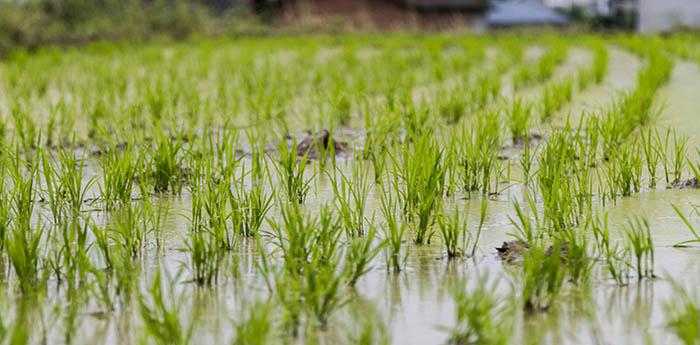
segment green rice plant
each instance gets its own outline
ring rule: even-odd
[[[445,95],[441,95],[436,106],[438,114],[450,124],[456,124],[463,117],[467,110],[469,105],[468,99],[462,94],[464,91],[460,89],[455,90],[445,90]]]
[[[700,342],[700,301],[695,290],[691,291],[687,288],[683,288],[678,282],[672,282],[674,292],[671,298],[664,303],[665,323],[666,327],[685,345],[692,345]]]
[[[325,328],[331,315],[349,301],[348,296],[344,294],[342,289],[347,283],[347,274],[339,269],[340,259],[339,238],[342,233],[339,226],[339,220],[331,214],[329,207],[323,206],[317,219],[310,218],[304,214],[298,204],[292,203],[283,208],[282,214],[283,223],[272,223],[276,246],[281,252],[284,263],[285,285],[288,279],[297,282],[290,285],[298,287],[298,292],[304,303],[303,308],[312,315],[321,328]],[[363,270],[351,273],[359,278]]]
[[[274,307],[268,302],[258,302],[253,303],[245,309],[245,315],[243,319],[235,324],[235,333],[233,345],[263,345],[268,344],[274,330],[273,317]]]
[[[279,178],[288,201],[303,204],[308,194],[312,178],[305,178],[305,172],[308,162],[308,156],[306,155],[298,159],[297,156],[297,144],[294,140],[290,148],[283,140],[278,146],[279,156],[275,163]]]
[[[40,151],[42,170],[46,187],[46,196],[53,218],[54,224],[61,222],[65,216],[76,217],[80,211],[89,189],[94,179],[89,179],[84,182],[83,163],[72,154],[65,151],[60,151],[56,160],[51,159],[46,153]]]
[[[21,146],[23,150],[28,151],[33,148],[39,147],[41,139],[40,140],[41,135],[33,118],[17,106],[15,106],[10,113],[14,122],[15,134],[17,137],[18,142]]]
[[[281,252],[284,262],[285,271],[294,276],[303,275],[309,261],[310,261],[315,250],[312,246],[317,239],[318,219],[312,219],[304,214],[300,206],[295,203],[288,203],[282,209],[282,222],[272,221],[270,222],[275,238],[275,244]]]
[[[346,250],[345,259],[345,267],[344,271],[348,273],[348,285],[355,286],[359,279],[371,270],[371,263],[381,252],[384,248],[386,241],[381,241],[376,245],[377,229],[371,224],[366,234],[366,236],[351,238]]]
[[[655,278],[654,271],[654,249],[648,220],[641,217],[637,217],[628,220],[625,230],[625,237],[627,241],[627,246],[635,258],[635,267],[638,279],[649,278]]]
[[[471,253],[470,252],[471,257],[474,257],[484,225],[486,220],[488,204],[488,200],[486,198],[482,198],[480,205],[479,221],[479,225],[478,225],[476,234],[474,238],[474,242],[472,246]]]
[[[635,142],[631,142],[620,147],[611,154],[610,160],[606,166],[606,172],[608,175],[608,180],[612,185],[610,189],[623,196],[629,196],[640,191],[643,165],[639,146]]]
[[[145,215],[142,208],[136,208],[134,205],[128,204],[121,208],[111,211],[110,218],[107,227],[108,232],[115,243],[129,253],[130,257],[135,259],[142,256],[145,244],[147,240],[148,230],[144,225]]]
[[[181,167],[182,159],[181,151],[183,150],[183,144],[180,140],[171,138],[162,133],[158,133],[155,140],[155,147],[151,153],[149,165],[150,177],[153,182],[153,190],[157,193],[171,192],[180,195],[182,188],[184,175]]]
[[[595,80],[596,84],[601,83],[607,74],[609,62],[609,56],[608,51],[605,45],[601,43],[602,44],[594,44],[593,48],[594,52],[593,65],[592,69],[594,72]]]
[[[536,211],[536,203],[534,197],[528,191],[525,195],[528,209],[531,211],[532,216],[526,212],[517,200],[513,202],[514,210],[515,208],[516,218],[509,216],[510,223],[516,228],[516,232],[510,235],[514,237],[519,242],[527,244],[533,243],[541,237],[540,230],[543,229],[543,225]]]
[[[328,258],[327,261],[320,262],[326,258],[316,257],[310,263],[303,277],[302,296],[307,309],[314,317],[321,329],[326,329],[331,316],[350,301],[350,296],[343,291],[345,279],[343,272],[338,272],[336,265],[337,258]]]
[[[618,285],[623,286],[628,284],[629,272],[631,265],[629,261],[629,252],[617,244],[611,244],[608,216],[607,213],[602,217],[596,217],[592,218],[590,225],[596,244],[597,253],[604,258],[607,270],[611,275]]]
[[[399,195],[403,203],[404,215],[411,221],[415,231],[414,243],[419,244],[429,243],[433,234],[433,227],[437,213],[442,205],[442,200],[445,184],[445,174],[443,152],[438,146],[432,135],[421,135],[409,147],[402,150],[399,164],[395,164],[394,172],[400,179],[402,188],[399,189]]]
[[[195,193],[192,196],[192,211],[185,251],[189,254],[189,262],[192,273],[192,279],[198,286],[210,286],[218,282],[218,278],[224,250],[233,248],[233,238],[226,228],[220,228],[226,224],[216,222],[212,223],[212,218],[207,219],[204,214],[204,209],[206,208],[204,198]]]
[[[465,255],[469,243],[470,235],[468,232],[468,225],[467,218],[462,219],[459,211],[455,211],[448,215],[441,214],[438,218],[438,223],[440,232],[447,255],[448,259],[451,259]]]
[[[100,194],[108,211],[131,201],[135,183],[143,168],[143,158],[132,147],[128,147],[123,150],[119,150],[115,148],[110,149],[98,160],[102,173],[102,180],[100,186]]]
[[[241,186],[239,187],[243,194],[241,198],[242,202],[237,203],[237,206],[240,210],[242,217],[240,233],[246,237],[257,236],[264,222],[266,216],[273,204],[274,193],[266,195],[261,184],[254,184],[247,190]],[[234,201],[231,201],[232,209],[234,206]],[[234,208],[234,213],[236,212]]]
[[[576,72],[575,78],[577,86],[578,86],[578,90],[585,90],[595,81],[595,77],[594,73],[591,69],[585,68],[579,68]]]
[[[563,244],[556,241],[548,251],[540,245],[531,245],[524,255],[522,273],[522,296],[525,310],[529,312],[536,312],[546,310],[554,304],[561,291],[566,275],[566,268],[562,260],[562,248]]]
[[[533,108],[532,105],[518,98],[512,102],[510,108],[506,112],[506,116],[508,125],[512,138],[514,144],[518,144],[528,140],[530,131],[532,112]]]
[[[48,154],[42,151],[41,155],[42,163],[42,173],[44,178],[45,188],[45,198],[52,216],[53,223],[56,224],[60,223],[64,217],[64,207],[63,194],[60,188],[59,183],[57,180],[59,177],[59,173],[55,164]]]
[[[12,184],[11,198],[10,202],[11,214],[10,228],[4,240],[6,253],[22,292],[28,294],[38,291],[40,286],[45,282],[45,277],[42,271],[42,252],[39,247],[45,231],[42,224],[35,225],[32,223],[34,207],[33,202],[36,196],[35,183],[38,174],[36,164],[30,164],[26,169],[26,176],[17,155],[11,164],[10,176]]]
[[[223,181],[217,181],[211,177],[213,174],[212,167],[206,163],[204,167],[195,168],[190,188],[192,201],[192,221],[203,228],[207,229],[222,249],[232,251],[234,244],[234,228],[241,227],[239,219],[234,219],[231,226],[229,220],[234,212],[231,212],[227,206],[230,199],[230,187],[226,181],[230,181],[230,178],[224,176]]]
[[[692,234],[694,238],[674,244],[674,247],[683,247],[695,243],[700,243],[700,233],[692,223],[686,214],[676,205],[671,204],[674,211],[679,217],[687,228]],[[698,216],[700,216],[700,210],[697,206],[693,206],[693,212],[690,214],[694,213]]]
[[[188,326],[184,326],[180,318],[183,306],[179,300],[183,297],[176,296],[171,286],[163,286],[161,274],[158,270],[146,294],[139,294],[139,313],[148,338],[159,344],[188,344],[191,340],[193,328],[193,323]]]
[[[557,235],[562,243],[562,252],[564,264],[566,265],[569,280],[572,284],[583,285],[590,283],[594,260],[589,253],[589,239],[583,231],[586,227],[579,229],[569,229]]]
[[[5,241],[5,247],[7,256],[15,274],[20,290],[25,294],[31,294],[40,291],[40,286],[46,281],[43,276],[41,264],[42,254],[41,249],[39,245],[42,239],[44,232],[43,227],[29,227],[27,222],[22,221],[15,223]]]
[[[520,165],[523,176],[523,183],[525,186],[529,186],[533,176],[534,171],[533,170],[534,157],[536,156],[536,152],[537,148],[533,149],[529,143],[525,143],[521,156],[519,160]]]
[[[455,306],[455,325],[450,330],[448,344],[508,344],[513,325],[505,299],[496,294],[498,280],[489,282],[487,277],[479,279],[476,286],[468,291],[466,282],[462,279],[453,284],[450,290]]]
[[[657,174],[657,170],[661,162],[664,155],[656,144],[656,140],[654,138],[657,134],[653,136],[651,128],[640,133],[642,151],[644,154],[647,172],[649,176],[649,187],[653,189],[656,187]]]
[[[543,122],[549,121],[554,114],[563,108],[566,104],[570,102],[573,97],[573,83],[572,79],[568,78],[560,82],[551,83],[543,88],[540,104],[542,104],[541,115],[540,119]]]
[[[689,156],[687,159],[687,163],[690,168],[691,172],[692,173],[695,180],[696,185],[700,186],[700,161],[696,162],[694,162]],[[697,150],[697,154],[700,158],[700,148],[698,148]]]
[[[78,218],[74,218],[69,222],[64,222],[59,225],[59,229],[60,234],[53,233],[54,237],[49,240],[57,244],[57,249],[53,259],[49,259],[47,264],[54,272],[58,284],[67,283],[67,291],[69,295],[74,294],[79,294],[80,287],[88,285],[88,275],[94,268],[89,251],[88,234],[91,227],[91,222],[90,218],[86,217],[82,219]]]
[[[513,75],[513,84],[516,90],[537,82],[543,82],[551,78],[556,67],[563,62],[567,54],[567,46],[560,44],[556,44],[551,47],[541,56],[534,66],[527,64],[521,66]]]
[[[553,133],[541,152],[539,159],[539,169],[537,175],[537,185],[543,200],[543,221],[557,231],[573,227],[577,225],[583,213],[590,208],[589,188],[586,175],[588,169],[579,169],[575,160],[575,144],[570,134],[566,130]]]
[[[405,265],[408,254],[403,246],[407,226],[399,216],[399,206],[394,194],[395,193],[391,186],[382,186],[380,195],[381,209],[385,224],[382,228],[386,244],[386,254],[387,268],[395,272],[401,271]]]
[[[350,120],[352,115],[352,101],[348,95],[342,91],[338,90],[330,97],[330,101],[332,112],[338,124],[342,126],[346,126]]]
[[[454,145],[458,146],[458,154],[461,158],[460,164],[463,172],[462,177],[462,183],[464,190],[468,193],[479,191],[483,194],[487,194],[492,191],[491,183],[497,182],[497,176],[500,162],[498,158],[501,142],[499,117],[497,113],[487,113],[479,114],[476,119],[476,123],[472,128],[464,127],[463,131],[456,137]]]
[[[471,103],[474,104],[473,110],[479,111],[483,109],[491,102],[495,101],[500,93],[502,87],[501,82],[501,73],[496,72],[492,74],[488,73],[485,73],[477,77],[470,90],[469,97]]]
[[[674,130],[673,135],[673,140],[672,163],[672,178],[671,183],[676,184],[680,183],[684,170],[684,166],[686,162],[688,137],[683,136],[679,136]]]
[[[59,160],[61,167],[61,174],[59,178],[60,191],[64,194],[71,213],[74,215],[80,212],[82,205],[91,186],[95,179],[88,179],[85,183],[84,174],[84,163],[72,154],[64,151],[59,152]]]
[[[346,176],[339,168],[335,174],[331,174],[333,190],[335,198],[337,210],[341,217],[341,221],[347,235],[352,237],[365,235],[365,211],[367,202],[367,198],[371,187],[369,174],[369,170],[368,171],[363,164],[353,164],[352,169],[351,177]],[[340,175],[338,180],[336,174]]]

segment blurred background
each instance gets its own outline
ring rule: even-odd
[[[101,40],[138,40],[156,37],[180,39],[195,35],[218,35],[321,32],[397,30],[458,30],[483,31],[514,27],[553,26],[570,30],[621,30],[651,33],[700,27],[700,0],[0,0],[0,55],[15,49],[30,49],[49,44],[77,44]]]

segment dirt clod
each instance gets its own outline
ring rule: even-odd
[[[331,137],[330,133],[326,128],[314,134],[307,134],[299,143],[297,147],[297,155],[302,156],[306,155],[311,159],[317,159],[322,153],[322,151],[328,150],[333,144],[333,148],[336,155],[343,153],[347,150],[347,144],[343,142]]]

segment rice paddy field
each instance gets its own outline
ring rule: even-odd
[[[0,344],[699,344],[700,332],[700,37],[688,33],[666,36],[511,34],[505,32],[495,35],[411,34],[269,37],[189,41],[184,43],[99,44],[15,54],[0,64]]]

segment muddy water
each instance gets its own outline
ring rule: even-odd
[[[662,108],[660,123],[677,129],[679,133],[683,134],[689,138],[689,147],[692,151],[696,147],[700,147],[700,110],[696,103],[700,88],[700,64],[693,63],[688,61],[681,60],[676,62],[671,78],[668,84],[660,90],[657,98]]]

